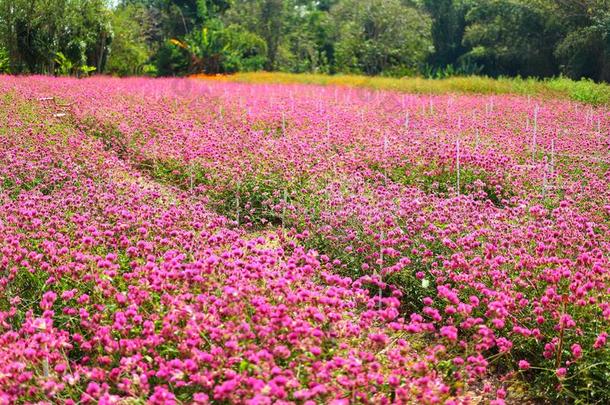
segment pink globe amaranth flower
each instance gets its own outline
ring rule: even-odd
[[[592,346],[596,349],[600,349],[606,345],[606,343],[608,335],[606,332],[603,332],[599,335],[598,335],[594,343],[594,346]]]
[[[66,371],[67,367],[65,363],[60,363],[56,365],[55,365],[54,369],[58,374],[62,374]]]
[[[519,368],[522,370],[528,370],[530,367],[530,363],[528,361],[524,360],[520,360],[518,363]]]
[[[556,372],[557,377],[562,378],[564,378],[567,374],[567,369],[563,367],[557,369]]]
[[[95,382],[90,382],[87,386],[86,390],[85,392],[89,395],[94,398],[97,398],[101,393],[101,387]]]
[[[571,349],[572,355],[574,359],[579,359],[581,358],[583,353],[582,351],[582,347],[578,344],[573,344],[571,347]]]
[[[453,326],[442,326],[440,330],[440,334],[441,336],[453,341],[456,341],[458,336],[458,329]]]
[[[465,363],[464,359],[458,356],[453,359],[452,360],[453,364],[457,365],[458,366],[463,365]]]

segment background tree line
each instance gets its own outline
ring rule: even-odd
[[[93,72],[121,75],[182,75],[192,73],[225,73],[266,69],[297,72],[380,74],[397,76],[420,74],[437,77],[459,74],[473,74],[546,77],[562,74],[568,77],[610,81],[610,0],[0,0],[0,72],[84,75]]]

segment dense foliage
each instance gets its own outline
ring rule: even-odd
[[[610,81],[610,1],[605,0],[212,0],[0,0],[0,72],[72,74],[82,75],[94,71],[122,75],[144,74],[170,76],[198,73],[229,73],[238,71],[275,70],[291,72],[379,74],[397,76],[420,74],[431,77],[475,74],[544,77],[562,75],[577,79],[584,77],[599,81]]]

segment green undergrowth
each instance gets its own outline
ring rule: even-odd
[[[242,224],[246,223],[258,227],[268,225],[284,227],[288,225],[288,218],[287,211],[300,191],[305,187],[305,179],[288,180],[282,175],[278,173],[259,174],[251,173],[236,181],[231,181],[216,188],[211,188],[209,194],[211,206],[219,213],[233,219]]]
[[[146,159],[138,164],[138,168],[144,171],[156,181],[174,186],[186,191],[192,191],[197,194],[207,197],[209,206],[217,213],[237,222],[257,229],[268,226],[287,226],[293,223],[290,219],[291,206],[306,197],[303,191],[309,187],[308,178],[304,176],[290,179],[280,173],[256,171],[237,178],[232,176],[228,173],[223,175],[198,163],[187,165],[176,159]]]
[[[407,186],[415,187],[427,193],[442,196],[447,196],[458,191],[458,172],[454,166],[430,161],[430,164],[422,165],[403,164],[386,168],[378,163],[371,163],[370,168],[374,171],[388,177],[393,182]],[[489,201],[498,207],[503,207],[513,194],[504,180],[502,182],[494,181],[493,177],[483,169],[474,167],[462,167],[459,172],[459,193],[463,195],[474,195]]]
[[[212,184],[211,173],[198,163],[194,163],[189,166],[174,158],[158,159],[147,158],[140,161],[135,165],[141,170],[144,171],[157,181],[163,184],[169,184],[185,190],[198,187],[202,185],[208,185]]]
[[[116,124],[103,123],[92,117],[85,117],[75,125],[89,135],[101,141],[105,151],[113,151],[121,159],[138,158],[138,152],[137,142],[139,138],[137,133],[130,136],[123,134]]]

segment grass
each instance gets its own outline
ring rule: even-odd
[[[602,105],[610,103],[610,85],[605,83],[596,83],[590,80],[582,80],[576,81],[562,77],[542,80],[530,78],[511,78],[501,77],[497,79],[479,76],[457,77],[442,79],[428,79],[417,77],[396,78],[347,75],[297,74],[276,72],[254,72],[250,73],[240,73],[228,76],[195,76],[203,79],[246,83],[307,84],[359,87],[380,90],[389,90],[408,93],[431,94],[457,93],[462,94],[510,94],[566,98],[593,105]]]

